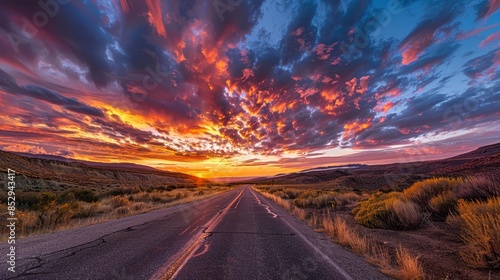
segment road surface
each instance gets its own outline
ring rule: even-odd
[[[356,255],[341,247],[332,243],[324,236],[314,231],[247,186],[240,188],[203,200],[91,226],[17,240],[16,274],[8,271],[6,260],[0,263],[0,279],[213,279],[387,279],[382,275]],[[7,244],[2,243],[0,247],[3,257],[7,252]]]

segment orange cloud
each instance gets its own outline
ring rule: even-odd
[[[39,146],[34,146],[21,144],[17,144],[15,145],[10,145],[3,148],[5,151],[16,152],[28,153],[35,154],[47,154],[47,152],[43,147]]]
[[[375,111],[382,113],[386,113],[396,105],[396,103],[389,101],[388,102],[381,104],[383,103],[378,102],[377,106],[373,109],[375,109]]]
[[[158,0],[146,0],[147,5],[149,10],[148,17],[150,24],[156,29],[157,33],[161,36],[166,36],[166,31],[163,23],[161,6],[161,2]],[[122,0],[123,3],[124,0]]]
[[[344,130],[343,134],[343,138],[344,140],[348,140],[353,138],[362,131],[367,129],[367,128],[371,127],[372,123],[372,119],[369,119],[365,121],[355,121],[348,123],[345,124],[343,128]]]
[[[406,50],[402,53],[402,63],[403,65],[407,65],[417,60],[419,55],[421,51],[417,49],[411,48]]]

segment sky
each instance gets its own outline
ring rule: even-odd
[[[327,0],[305,1],[277,0],[188,0],[182,1],[144,0],[97,0],[79,1],[57,0],[0,0],[0,150],[46,154],[102,162],[132,162],[166,170],[183,172],[206,178],[269,175],[322,166],[356,163],[375,164],[439,159],[463,153],[484,145],[500,142],[500,0],[418,1],[414,0],[358,1]]]

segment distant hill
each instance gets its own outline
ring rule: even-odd
[[[163,171],[148,167],[139,165],[123,163],[113,164],[98,163],[68,159],[63,157],[39,155],[30,155],[25,156],[3,151],[0,151],[0,177],[3,177],[0,183],[1,186],[6,184],[6,173],[9,168],[16,171],[17,190],[61,190],[72,188],[88,187],[98,190],[104,190],[110,187],[123,186],[139,186],[143,187],[154,186],[163,186],[171,184],[180,185],[194,185],[200,183],[206,183],[206,181],[197,177],[177,172]]]
[[[449,160],[458,159],[474,159],[488,157],[498,155],[500,154],[500,143],[496,143],[491,145],[480,147],[473,151],[458,155],[458,156],[453,157],[449,158]]]
[[[266,177],[258,178],[246,181],[245,182],[253,183],[266,184],[272,183],[273,184],[306,184],[317,183],[331,180],[348,175],[347,171],[339,170],[328,170],[324,171],[317,171],[299,172],[287,174],[283,174],[270,177]]]
[[[259,178],[254,176],[249,176],[245,177],[243,176],[241,177],[226,177],[210,178],[211,183],[212,182],[219,183],[224,183],[224,184],[228,183],[232,183],[248,180]]]
[[[98,167],[118,169],[124,169],[128,170],[132,169],[137,170],[160,171],[155,168],[143,165],[140,165],[132,163],[108,163],[96,162],[80,160],[73,159],[60,156],[53,155],[35,154],[28,153],[12,152],[15,154],[25,157],[31,158],[35,158],[60,161],[71,163],[81,163],[85,164],[89,166]]]
[[[245,183],[266,184],[321,184],[326,188],[369,188],[373,189],[386,188],[399,189],[404,188],[419,180],[436,176],[463,176],[481,173],[497,173],[500,169],[500,143],[482,147],[473,151],[449,158],[438,160],[415,162],[378,165],[357,165],[357,164],[341,166],[319,167],[288,174],[279,174],[275,176],[258,178],[244,181]]]

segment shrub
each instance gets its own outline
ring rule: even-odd
[[[343,207],[355,204],[362,198],[364,197],[364,195],[360,195],[354,192],[346,192],[348,193],[343,193],[335,194],[334,197],[336,205],[336,206],[340,206]]]
[[[461,250],[460,255],[465,262],[472,267],[479,268],[500,268],[500,197],[495,197],[483,202],[479,201],[472,202],[463,200],[459,200],[457,208],[458,213],[456,217],[461,228],[460,236],[466,246]]]
[[[58,204],[62,204],[75,201],[77,199],[72,191],[64,191],[63,193],[59,194],[57,198],[57,202]]]
[[[96,212],[101,214],[102,213],[108,213],[112,212],[113,208],[112,205],[101,202],[102,203],[98,203],[96,210]]]
[[[77,190],[74,192],[77,200],[84,202],[91,203],[96,202],[100,199],[99,198],[93,191],[89,190]]]
[[[395,199],[392,203],[390,210],[393,212],[400,226],[397,228],[408,229],[412,229],[419,228],[422,224],[424,218],[424,214],[420,211],[420,207],[418,205],[411,201],[399,199]]]
[[[275,193],[273,194],[276,195],[284,199],[294,199],[298,197],[303,191],[295,189],[283,189],[285,190],[273,192]]]
[[[67,224],[68,219],[72,218],[79,205],[75,202],[70,203],[65,203],[61,205],[57,205],[52,204],[49,208],[43,208],[45,210],[37,212],[40,223],[42,229],[47,230],[51,230],[56,228],[62,224]]]
[[[25,235],[31,232],[38,230],[40,226],[40,221],[35,211],[18,211],[17,214],[18,224],[15,226],[19,226],[20,233],[21,235]]]
[[[448,191],[440,194],[430,199],[428,205],[433,215],[440,220],[445,220],[449,213],[455,211],[457,203],[457,199],[453,191]]]
[[[294,199],[298,197],[303,191],[302,190],[292,189],[286,189],[283,191],[285,195],[286,196],[282,198],[290,199]]]
[[[150,197],[151,201],[157,203],[168,203],[176,200],[177,198],[173,196],[166,194],[165,195],[160,193],[153,193],[155,194],[151,194]]]
[[[495,175],[491,174],[489,175],[485,175],[469,176],[465,178],[463,182],[459,184],[455,192],[458,198],[462,199],[473,200],[477,200],[486,201],[488,198],[493,197],[500,196],[500,175]]]
[[[179,200],[187,197],[188,195],[188,193],[187,192],[183,192],[181,193],[177,193],[175,196],[175,200]]]
[[[116,208],[128,205],[130,203],[129,200],[121,196],[113,196],[111,202],[112,207],[115,208]]]
[[[360,224],[364,225],[371,228],[396,229],[404,230],[417,228],[421,226],[424,218],[424,216],[421,212],[419,206],[405,198],[401,192],[383,193],[379,192],[372,195],[366,200],[359,202],[357,207],[352,211],[355,215],[355,221]]]
[[[20,193],[16,193],[16,197],[17,207],[18,210],[32,210],[37,207],[41,200],[41,194],[37,193],[28,192],[24,193],[25,192],[18,192]],[[54,197],[54,201],[56,199],[55,195]]]
[[[122,187],[118,187],[120,188],[115,188],[104,193],[103,196],[120,196],[133,194],[138,193],[142,191],[141,188],[137,187],[127,187],[129,188]]]
[[[128,214],[130,210],[129,207],[125,206],[121,206],[117,208],[116,207],[115,212],[119,215],[124,215]]]
[[[294,201],[294,205],[301,208],[314,208],[318,209],[335,206],[335,198],[334,194],[326,193],[318,191],[305,191],[298,196]]]
[[[82,204],[79,204],[77,208],[76,208],[72,217],[73,218],[86,218],[91,217],[96,215],[98,211],[98,207],[97,204],[93,203],[91,204],[86,203]]]
[[[138,203],[133,203],[132,206],[131,205],[133,211],[140,211],[146,208],[148,206],[145,203],[141,202],[136,202]]]
[[[272,187],[267,191],[271,194],[272,194],[279,191],[283,191],[283,188],[281,187]]]
[[[294,207],[292,211],[292,214],[297,217],[297,218],[301,220],[305,220],[307,216],[307,214],[306,210],[300,209],[301,208]]]
[[[463,181],[461,178],[456,179],[452,178],[433,178],[420,181],[415,183],[407,189],[403,191],[403,194],[409,199],[415,202],[421,206],[421,207],[428,208],[428,204],[430,199],[440,194],[445,192],[452,191]]]
[[[296,198],[308,199],[309,198],[314,198],[319,196],[323,193],[321,191],[317,190],[306,190],[299,194],[300,195]]]

